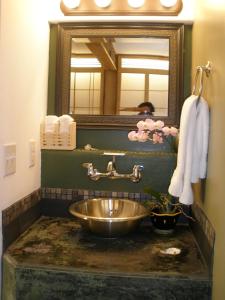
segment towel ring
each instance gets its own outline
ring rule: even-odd
[[[197,87],[197,84],[200,77],[200,80],[198,92],[198,97],[200,97],[202,93],[203,87],[203,71],[202,67],[198,66],[200,67],[197,67],[197,70],[195,76],[194,84],[192,92],[193,95],[195,95]]]
[[[203,89],[203,85],[204,73],[204,71],[207,77],[211,74],[210,73],[212,68],[211,66],[211,62],[210,64],[209,60],[206,66],[198,66],[196,72],[195,77],[194,84],[192,92],[193,96],[196,92],[196,90],[198,81],[199,79],[199,87],[197,95],[198,95],[198,98],[200,98],[202,94]]]

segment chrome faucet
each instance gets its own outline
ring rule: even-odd
[[[89,163],[83,163],[82,166],[86,168],[87,168],[88,171],[87,174],[91,180],[97,181],[98,180],[102,177],[104,177],[112,179],[129,179],[133,182],[139,182],[141,179],[141,171],[143,170],[143,166],[141,165],[135,165],[134,164],[132,173],[128,174],[119,174],[116,170],[115,159],[115,155],[113,155],[113,160],[108,162],[107,168],[105,173],[101,172],[94,168],[93,164],[88,162]],[[111,153],[109,154],[104,154],[106,155],[110,155]]]
[[[113,157],[112,161],[109,161],[107,167],[107,172],[113,173],[116,172],[115,158],[114,154]]]

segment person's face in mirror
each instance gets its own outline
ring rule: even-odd
[[[140,115],[153,115],[153,113],[155,110],[155,109],[152,103],[150,102],[144,102],[140,104],[139,105],[138,107],[140,111],[139,114]]]

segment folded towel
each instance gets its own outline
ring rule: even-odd
[[[45,117],[45,128],[44,130],[46,134],[50,133],[54,133],[56,123],[57,124],[59,120],[59,118],[57,116],[53,115],[49,115]]]
[[[198,96],[193,95],[185,100],[181,114],[180,131],[177,162],[177,166],[172,176],[168,192],[174,196],[179,197],[179,202],[185,204],[189,205],[193,203],[193,194],[191,184],[193,182],[197,182],[201,178],[205,178],[206,174],[207,158],[209,123],[209,111],[207,103],[203,98],[199,99],[198,105],[196,107]]]
[[[61,115],[63,116],[59,117],[59,122],[60,124],[59,129],[59,133],[62,134],[68,134],[69,132],[70,125],[74,120],[71,116],[67,115]]]

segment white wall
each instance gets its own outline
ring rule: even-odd
[[[47,0],[1,0],[0,17],[0,209],[1,211],[23,197],[29,194],[40,187],[40,162],[39,139],[39,125],[41,120],[46,112],[47,94],[48,66],[49,30],[48,17],[45,11]],[[3,144],[16,142],[17,152],[16,174],[4,178],[3,173],[4,163],[3,158]],[[29,139],[35,139],[37,143],[37,148],[36,165],[30,169],[28,165],[29,152],[28,144]],[[2,243],[0,239],[0,250]]]
[[[0,60],[1,64],[0,75],[0,99],[1,105],[0,118],[0,207],[3,209],[24,196],[36,189],[40,186],[40,166],[39,151],[37,151],[37,162],[35,167],[29,169],[28,164],[29,153],[28,142],[31,137],[37,141],[37,149],[39,142],[39,123],[46,110],[47,87],[48,65],[48,51],[49,29],[48,20],[45,18],[39,18],[44,8],[44,1],[26,0],[19,1],[7,0],[2,0],[1,9],[1,33]],[[17,174],[6,177],[3,176],[4,161],[3,160],[3,143],[16,143],[17,147]]]

